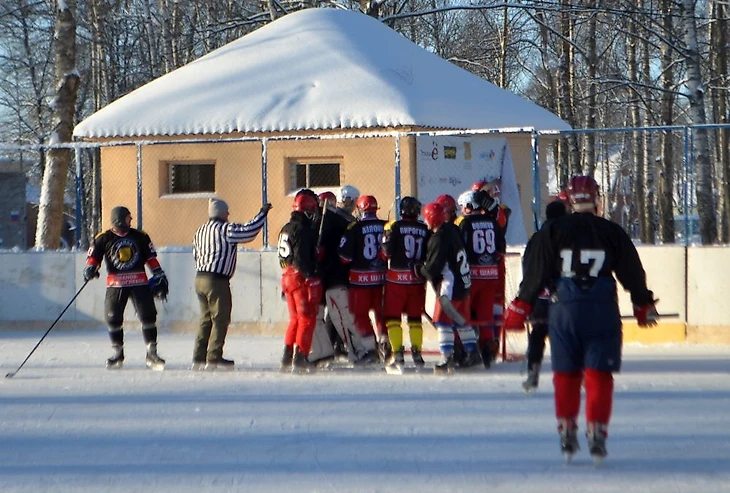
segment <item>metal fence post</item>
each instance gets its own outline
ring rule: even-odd
[[[137,202],[137,229],[142,229],[143,225],[143,213],[142,190],[143,183],[142,182],[142,145],[139,143],[136,144],[137,156]]]
[[[541,213],[540,187],[539,164],[539,135],[534,128],[531,132],[531,148],[532,166],[533,196],[532,203],[534,223],[535,231],[539,230],[542,224]]]
[[[267,184],[268,178],[267,174],[268,164],[267,160],[268,154],[268,138],[261,138],[262,152],[262,157],[261,159],[262,167],[261,171],[262,175],[262,204],[266,204],[268,200]],[[268,217],[264,222],[262,234],[263,234],[263,239],[262,248],[267,251],[268,247]]]
[[[394,209],[395,207],[394,215],[396,220],[400,219],[399,211],[400,211],[399,205],[401,198],[401,160],[400,139],[400,135],[399,133],[395,135],[395,158],[394,181]]]
[[[83,188],[82,173],[81,150],[77,144],[74,144],[75,170],[76,175],[75,178],[75,237],[76,243],[75,245],[78,249],[81,245],[81,241],[83,206]]]

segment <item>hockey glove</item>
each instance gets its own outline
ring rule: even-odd
[[[310,277],[305,280],[305,286],[307,290],[308,294],[308,299],[310,303],[318,305],[321,301],[323,296],[323,288],[320,279],[317,277]]]
[[[515,298],[506,309],[504,320],[504,330],[524,330],[525,326],[525,321],[532,311],[532,307],[528,303],[517,298]]]
[[[162,300],[162,301],[166,301],[169,293],[169,284],[166,276],[164,272],[161,268],[157,268],[153,270],[153,275],[149,281],[149,285],[155,297]]]
[[[650,327],[656,325],[658,322],[658,314],[655,305],[658,300],[651,301],[653,302],[640,305],[634,305],[633,310],[639,326],[642,327]]]
[[[83,273],[83,277],[86,282],[90,281],[93,279],[100,277],[97,266],[93,265],[87,265],[84,270]]]

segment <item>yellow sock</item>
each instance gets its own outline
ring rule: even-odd
[[[403,349],[403,330],[400,323],[400,320],[391,319],[386,321],[386,326],[391,346],[394,352]]]
[[[420,319],[416,320],[409,320],[408,322],[409,332],[411,347],[415,347],[422,350],[423,346],[423,330],[422,323]]]

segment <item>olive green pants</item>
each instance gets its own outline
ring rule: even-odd
[[[193,362],[215,361],[222,358],[225,340],[231,319],[232,299],[229,279],[203,274],[197,274],[195,281],[195,288],[197,297],[199,301],[201,314],[199,328],[195,343],[193,354]]]

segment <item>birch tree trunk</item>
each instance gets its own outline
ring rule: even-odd
[[[717,236],[717,228],[715,204],[713,193],[712,169],[709,157],[710,147],[706,129],[694,128],[692,134],[692,138],[695,154],[696,190],[701,239],[703,244],[712,244],[716,242]],[[687,82],[689,103],[689,114],[694,125],[702,125],[707,123],[704,96],[705,88],[701,71],[701,61],[696,23],[695,0],[682,0],[682,19],[685,31],[686,51]]]
[[[55,100],[52,105],[54,126],[49,145],[72,142],[76,99],[79,83],[79,78],[76,68],[76,24],[74,16],[75,0],[59,0],[56,15],[55,47],[57,88]],[[39,208],[38,225],[36,233],[36,249],[59,249],[63,220],[64,197],[71,152],[68,148],[53,148],[49,150],[43,180]]]
[[[589,30],[587,50],[588,58],[588,112],[586,120],[586,128],[591,129],[596,129],[597,97],[597,47],[596,43],[597,31],[597,18],[598,14],[592,14],[589,19]],[[585,144],[584,159],[586,164],[585,168],[588,175],[593,176],[596,168],[596,152],[595,148],[596,134],[588,132],[585,136]],[[591,8],[598,9],[598,0],[591,0],[588,3]]]
[[[661,168],[659,175],[657,195],[658,196],[659,222],[658,226],[660,238],[663,243],[675,243],[674,212],[674,169],[675,155],[672,132],[665,132],[662,136],[662,159],[658,164]],[[661,49],[661,86],[664,90],[661,100],[661,125],[672,125],[674,121],[675,87],[672,53],[671,47],[665,43]],[[662,26],[668,37],[673,31],[673,14],[670,0],[662,0]]]

